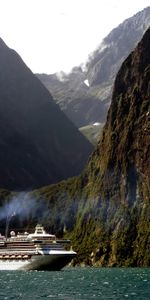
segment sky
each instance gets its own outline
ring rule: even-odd
[[[9,47],[17,51],[29,68],[35,73],[45,73],[50,74],[61,71],[69,72],[73,67],[85,62],[91,52],[95,50],[102,40],[112,29],[116,27],[126,19],[148,6],[150,6],[150,0],[62,0],[0,0],[0,36]]]

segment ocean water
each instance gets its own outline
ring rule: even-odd
[[[77,300],[86,299],[98,299],[103,300],[110,299],[121,300],[123,299],[150,300],[150,268],[88,268],[65,268],[64,270],[57,272],[42,272],[32,271],[28,272],[22,271],[0,271],[0,300],[13,299],[15,300],[20,299],[24,300],[51,299]]]

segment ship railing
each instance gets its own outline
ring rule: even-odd
[[[72,242],[70,240],[58,239],[56,239],[56,243],[66,244],[70,244]]]

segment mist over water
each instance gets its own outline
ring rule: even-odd
[[[17,216],[16,215],[23,219],[27,217],[31,214],[34,214],[35,207],[37,206],[37,203],[35,199],[30,197],[28,193],[23,192],[18,194],[16,195],[18,196],[13,196],[11,200],[10,200],[6,203],[0,209],[0,220],[13,216]]]
[[[55,234],[62,234],[64,229],[67,230],[71,230],[73,227],[75,220],[74,220],[78,207],[78,201],[73,200],[68,202],[70,203],[66,207],[64,204],[64,199],[68,197],[67,193],[62,193],[60,198],[59,198],[57,203],[54,203],[48,199],[38,195],[37,198],[33,193],[27,192],[21,192],[15,194],[12,198],[7,200],[0,208],[0,232],[4,234],[4,231],[6,234],[6,226],[9,228],[8,233],[9,235],[10,230],[15,230],[23,231],[26,227],[28,231],[33,231],[33,227],[38,223],[42,224],[48,232]]]
[[[42,223],[42,222],[47,216],[48,212],[47,203],[42,199],[38,200],[29,193],[25,192],[20,192],[15,195],[10,199],[1,207],[0,208],[0,222],[3,228],[5,225],[5,236],[7,232],[9,227],[13,220],[13,223],[18,225],[21,227],[24,223],[24,222],[28,223],[29,220],[31,220],[37,223],[37,222]]]

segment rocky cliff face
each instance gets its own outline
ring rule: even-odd
[[[112,103],[109,111],[106,124],[103,131],[102,137],[82,174],[77,178],[49,187],[41,189],[38,193],[44,197],[45,196],[49,204],[50,211],[58,211],[57,217],[53,212],[51,220],[45,220],[51,227],[63,232],[63,227],[67,231],[67,235],[73,239],[74,246],[78,253],[78,259],[75,263],[83,263],[105,266],[119,266],[123,265],[128,266],[148,266],[150,263],[150,255],[149,251],[150,241],[150,228],[149,224],[150,208],[150,58],[149,54],[150,48],[150,27],[141,41],[133,52],[127,57],[119,71],[116,78],[113,91]]]
[[[85,181],[84,190],[88,197],[88,205],[86,200],[84,207],[87,211],[82,220],[87,232],[93,223],[95,233],[98,237],[97,244],[97,250],[91,256],[95,263],[102,265],[108,264],[111,265],[119,264],[148,265],[150,262],[150,257],[148,250],[150,243],[149,221],[150,205],[150,174],[149,170],[150,164],[150,59],[149,55],[150,43],[150,29],[149,29],[133,53],[126,59],[118,73],[116,78],[113,92],[112,103],[107,119],[102,138],[91,158],[83,177]],[[89,243],[88,235],[85,242]],[[100,230],[99,235],[95,232]],[[78,238],[78,231],[76,231],[77,236]],[[92,231],[89,235],[93,235]]]
[[[115,77],[123,61],[135,47],[150,24],[150,7],[147,8],[126,20],[116,28],[111,31],[109,35],[105,38],[97,49],[91,54],[86,66],[86,71],[82,72],[81,68],[74,68],[72,72],[68,75],[63,74],[61,82],[55,75],[50,75],[38,74],[39,78],[51,92],[55,99],[66,114],[76,125],[77,127],[81,127],[87,125],[97,122],[104,123],[106,119],[107,112],[110,105],[112,94],[112,89]],[[55,78],[55,84],[54,81],[54,76]]]
[[[81,171],[89,155],[93,148],[90,144],[77,129],[67,118],[53,100],[51,95],[39,80],[27,67],[16,52],[8,48],[2,40],[0,40],[0,169],[0,187],[11,189],[26,189],[38,187],[61,180],[68,177],[76,175]]]

